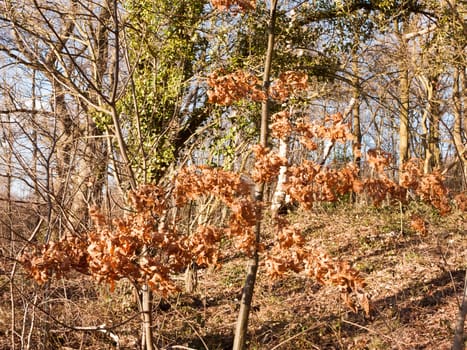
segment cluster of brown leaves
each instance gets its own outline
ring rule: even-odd
[[[166,294],[176,289],[170,278],[170,274],[180,271],[191,260],[190,243],[187,237],[179,234],[176,230],[172,230],[159,224],[160,216],[166,208],[166,203],[163,196],[163,190],[156,186],[142,186],[138,191],[130,191],[128,198],[132,208],[133,212],[109,222],[101,212],[96,208],[91,209],[90,214],[96,227],[88,233],[86,237],[66,237],[58,242],[43,246],[23,255],[24,266],[38,282],[43,283],[53,275],[64,276],[74,270],[91,275],[95,280],[108,282],[113,289],[115,281],[126,278],[136,283],[146,282],[153,289]]]
[[[424,174],[422,170],[422,161],[418,159],[412,159],[403,165],[403,169],[400,175],[400,185],[415,192],[422,200],[432,205],[440,211],[440,214],[445,215],[451,211],[451,207],[449,203],[448,190],[444,184],[444,176],[438,169],[428,174]]]
[[[463,211],[467,211],[467,193],[465,192],[464,192],[457,194],[454,198],[454,200],[458,208]]]
[[[334,169],[306,160],[299,164],[289,166],[286,173],[286,182],[284,186],[285,192],[295,201],[309,209],[315,201],[335,201],[340,196],[350,192],[360,192],[364,186],[358,177],[358,168],[353,164],[347,164],[344,168]],[[336,142],[345,142],[352,139],[352,137],[348,123],[345,123],[342,113],[336,113],[325,117],[324,124],[317,121],[310,122],[299,118],[295,123],[291,121],[290,115],[286,110],[273,115],[272,131],[274,136],[283,139],[289,136],[295,136],[309,151],[318,149],[318,140],[330,140],[333,146]],[[271,166],[273,176],[278,176],[273,172],[278,170],[278,166],[288,164],[282,158],[280,162],[273,163],[276,167]],[[262,159],[265,155],[258,152],[257,158]],[[274,159],[270,151],[267,157]],[[268,177],[261,178],[267,181]]]
[[[88,273],[87,246],[86,241],[75,237],[69,237],[57,242],[53,242],[40,246],[36,246],[31,250],[24,253],[19,259],[23,266],[31,275],[34,279],[40,283],[46,283],[54,273],[60,278],[70,271],[75,270],[85,274]]]
[[[261,203],[256,202],[252,195],[252,182],[242,175],[218,168],[202,167],[186,167],[180,170],[172,185],[167,188],[151,185],[143,186],[136,191],[130,191],[128,197],[130,206],[133,211],[110,222],[97,208],[90,212],[96,227],[84,237],[67,237],[58,242],[39,246],[25,253],[22,258],[23,265],[37,281],[43,283],[53,275],[64,276],[73,270],[90,275],[113,286],[116,280],[127,278],[136,283],[147,283],[154,290],[166,294],[177,289],[170,276],[181,271],[192,261],[200,265],[217,265],[221,256],[220,241],[225,236],[232,240],[238,250],[248,255],[258,251],[264,252],[267,271],[276,278],[290,271],[302,272],[322,283],[337,286],[348,306],[355,310],[355,300],[369,314],[369,300],[364,291],[365,283],[359,273],[346,262],[333,259],[326,253],[307,247],[300,227],[291,225],[285,218],[276,217],[275,243],[268,251],[257,245],[254,229],[261,216]],[[365,192],[379,205],[386,197],[405,201],[408,189],[446,213],[450,209],[441,173],[423,174],[420,161],[413,160],[404,165],[398,185],[385,174],[392,160],[388,153],[371,149],[366,157],[374,172],[374,177],[364,180],[359,178],[359,169],[352,163],[337,169],[310,161],[288,167],[284,189],[293,200],[310,209],[315,201],[336,201],[340,196],[353,192]],[[275,137],[284,138],[295,133],[309,149],[313,149],[312,140],[316,138],[342,142],[351,139],[349,128],[340,113],[327,116],[322,126],[316,123],[306,123],[302,120],[292,123],[288,112],[280,112],[275,115],[272,129]],[[192,232],[180,232],[174,219],[170,225],[165,218],[173,207],[181,208],[191,201],[214,193],[230,210],[228,227],[199,226]],[[256,162],[250,178],[257,183],[273,182],[277,177],[281,166],[288,166],[288,162],[266,147],[256,146],[254,150]],[[425,223],[413,217],[412,228],[422,233],[426,231]],[[256,85],[256,79],[245,77],[248,86]],[[221,101],[235,100],[238,96],[230,94]],[[465,197],[460,197],[461,204],[466,202]],[[234,79],[225,85],[234,84]]]
[[[420,197],[424,201],[432,205],[439,210],[441,215],[446,215],[451,211],[451,207],[449,201],[448,193],[448,189],[444,185],[444,177],[440,171],[437,170],[429,174],[424,174],[420,180],[416,192]]]
[[[280,167],[288,164],[287,159],[282,158],[276,153],[267,148],[260,145],[253,146],[253,150],[255,159],[255,165],[252,171],[251,176],[253,180],[257,183],[262,183],[274,181],[277,177],[280,171]]]
[[[227,74],[222,70],[218,70],[208,76],[207,81],[210,88],[207,93],[209,102],[224,105],[231,105],[236,102],[245,98],[260,102],[266,100],[266,95],[262,89],[258,78],[251,73],[240,70]]]
[[[220,252],[218,248],[218,244],[223,234],[222,230],[211,225],[207,226],[200,225],[197,228],[196,232],[189,237],[188,242],[188,249],[193,257],[193,258],[198,266],[217,266],[220,256]]]
[[[355,297],[357,302],[364,311],[366,315],[370,315],[370,302],[368,294],[364,290],[366,284],[363,277],[360,275],[359,271],[351,267],[347,261],[342,261],[331,258],[327,253],[320,251],[315,251],[311,250],[308,253],[305,263],[305,272],[311,277],[323,284],[336,286],[340,292],[347,306],[356,312],[357,308],[356,304],[352,298]]]
[[[251,183],[249,182],[239,174],[217,168],[203,167],[188,167],[181,170],[176,179],[175,196],[178,207],[189,199],[194,199],[202,195],[213,194],[222,200],[231,210],[231,214],[228,227],[222,230],[228,237],[232,238],[237,249],[249,255],[253,254],[257,250],[254,228],[257,222],[261,217],[261,204],[256,202],[252,197],[252,192]]]
[[[365,285],[365,281],[358,271],[351,267],[348,262],[331,258],[327,253],[314,249],[309,248],[305,246],[306,241],[303,236],[300,228],[296,225],[290,225],[286,219],[278,217],[276,219],[276,230],[275,245],[266,253],[265,263],[266,269],[269,275],[273,278],[277,278],[291,271],[299,273],[303,271],[306,275],[324,285],[331,285],[338,288],[344,301],[352,310],[357,311],[355,300],[368,316],[370,312],[370,303],[368,295],[364,291]]]
[[[182,168],[175,179],[174,197],[176,200],[176,205],[179,206],[186,204],[189,200],[195,199],[203,195],[214,194],[228,204],[229,204],[240,198],[248,197],[251,192],[251,184],[239,174],[219,168],[215,168],[206,166],[194,166]]]
[[[346,262],[331,258],[328,254],[305,246],[306,242],[299,227],[290,225],[284,217],[276,217],[275,242],[272,248],[266,252],[265,266],[268,273],[273,277],[279,277],[290,271],[301,272],[323,284],[329,284],[338,288],[345,302],[352,310],[357,311],[355,300],[368,316],[370,310],[370,304],[368,296],[364,291],[365,283],[361,275]],[[297,165],[292,165],[287,168],[284,190],[290,196],[292,200],[310,209],[315,201],[335,201],[340,196],[350,192],[361,192],[365,185],[359,178],[358,168],[353,164],[349,164],[339,169],[334,169],[306,160]],[[271,127],[274,136],[283,139],[295,134],[302,144],[310,150],[314,150],[318,147],[314,140],[328,139],[333,143],[346,141],[352,139],[348,124],[343,121],[343,117],[341,113],[326,116],[324,124],[310,123],[302,120],[292,123],[288,112],[282,111],[274,115]],[[273,181],[277,176],[280,166],[287,164],[286,160],[279,157],[266,148],[258,147],[255,151],[256,161],[255,170],[259,175],[252,177],[256,181]]]
[[[223,11],[231,9],[232,11],[237,12],[237,8],[240,12],[246,12],[252,10],[254,10],[256,6],[256,1],[254,0],[211,0],[211,3],[213,7],[218,9],[219,10]]]
[[[164,295],[177,289],[170,275],[178,273],[193,261],[202,266],[217,264],[220,256],[219,243],[225,233],[239,241],[238,247],[249,254],[255,247],[255,237],[252,229],[257,219],[257,211],[254,202],[245,198],[250,191],[247,185],[236,175],[216,169],[201,168],[186,170],[185,175],[190,178],[184,182],[179,176],[170,202],[167,192],[160,187],[152,185],[144,185],[137,191],[129,191],[128,200],[133,211],[110,222],[105,217],[96,207],[90,213],[96,227],[84,237],[66,237],[58,242],[40,246],[24,254],[22,258],[23,265],[39,283],[43,283],[54,275],[59,277],[67,275],[74,270],[90,275],[99,281],[108,282],[113,289],[115,281],[126,278],[136,283],[147,283],[154,290]],[[195,198],[200,195],[210,193],[213,189],[232,209],[230,229],[222,229],[211,226],[198,226],[193,233],[179,232],[175,224],[171,226],[167,224],[164,216],[169,209],[172,201],[182,205],[190,198]]]
[[[373,204],[377,206],[381,205],[384,200],[389,199],[404,202],[406,201],[407,193],[407,189],[400,186],[391,179],[389,177],[386,173],[387,169],[391,166],[392,159],[392,155],[380,149],[369,149],[366,155],[368,166],[373,170],[370,177],[363,180],[362,190],[373,200]]]
[[[284,186],[286,192],[291,198],[307,208],[311,208],[314,202],[319,201],[327,201],[331,202],[337,200],[339,196],[343,195],[350,192],[357,192],[361,191],[362,185],[358,177],[358,168],[353,164],[348,164],[344,167],[339,169],[333,169],[322,166],[312,161],[305,161],[300,164],[292,166],[287,169],[287,180]]]
[[[308,75],[302,72],[290,71],[286,71],[288,72],[281,73],[278,78],[271,83],[269,93],[271,98],[279,102],[283,102],[287,100],[291,95],[300,93],[308,88]]]
[[[285,139],[290,136],[297,135],[300,142],[302,144],[309,150],[316,150],[318,147],[316,140],[328,140],[333,143],[338,142],[345,143],[346,141],[353,140],[353,137],[349,127],[349,123],[344,122],[343,116],[340,112],[326,116],[323,123],[318,121],[310,122],[300,118],[294,124],[291,119],[291,115],[288,111],[284,110],[276,113],[272,116],[272,122],[270,127],[272,131],[273,136],[280,139]]]
[[[304,73],[300,72],[290,71],[280,74],[278,78],[272,81],[267,95],[262,87],[258,78],[254,75],[246,71],[240,70],[228,74],[222,69],[210,74],[207,78],[209,89],[207,93],[209,102],[224,105],[231,105],[236,102],[243,99],[247,99],[258,102],[264,101],[269,97],[279,102],[283,102],[291,96],[296,95],[304,91],[308,88],[308,76]]]
[[[294,130],[299,136],[299,141],[310,151],[316,150],[318,147],[316,140],[328,140],[333,143],[338,142],[344,143],[349,140],[353,139],[348,123],[344,122],[342,114],[339,112],[334,114],[329,115],[325,118],[324,125],[317,122],[309,122],[302,119],[298,120],[294,129]]]
[[[162,194],[162,189],[156,186],[144,186],[138,191],[130,192],[129,199],[131,206],[136,211],[116,219],[111,223],[106,222],[104,226],[96,226],[96,229],[88,234],[89,245],[87,249],[90,273],[100,281],[108,282],[112,287],[116,280],[126,278],[138,283],[147,282],[152,289],[166,294],[176,289],[170,278],[170,273],[175,273],[182,270],[190,260],[189,252],[185,249],[186,245],[186,237],[179,234],[175,229],[171,229],[160,224],[160,214],[165,208],[165,201],[161,200]],[[94,222],[102,221],[102,214],[96,209],[91,212]]]
[[[402,166],[402,171],[399,177],[400,179],[400,184],[406,188],[411,190],[415,190],[418,188],[419,180],[423,175],[421,160],[417,159],[411,159]]]
[[[272,136],[279,139],[286,140],[287,137],[290,136],[293,130],[293,126],[290,120],[290,113],[285,110],[276,113],[272,115],[270,127],[272,132]]]
[[[363,184],[363,191],[372,199],[375,206],[380,206],[386,199],[390,199],[392,201],[399,201],[405,203],[407,196],[407,190],[396,183],[388,177],[382,174],[379,178],[369,178],[364,180]]]
[[[392,156],[388,153],[381,150],[372,149],[367,152],[367,159],[370,166],[375,171],[372,177],[364,180],[364,190],[373,200],[375,205],[379,205],[386,199],[396,200],[405,203],[407,200],[407,192],[410,191],[417,195],[424,201],[432,205],[439,210],[440,214],[444,215],[450,212],[451,208],[449,202],[448,190],[444,184],[444,178],[441,172],[437,170],[429,174],[424,174],[422,168],[422,160],[414,158],[409,160],[402,166],[402,170],[399,175],[399,183],[394,182],[386,173],[387,169],[391,166]]]
[[[423,235],[427,234],[428,230],[428,227],[426,222],[423,218],[418,215],[414,215],[411,217],[410,226],[410,227],[415,231]]]
[[[370,167],[375,170],[376,174],[384,174],[385,169],[390,166],[392,160],[392,156],[391,154],[380,149],[371,149],[367,151],[367,161]]]
[[[286,175],[285,191],[293,200],[310,209],[315,201],[335,201],[342,195],[352,192],[357,193],[363,192],[372,199],[375,205],[380,205],[387,199],[394,201],[406,202],[409,190],[438,209],[443,216],[450,211],[448,192],[443,183],[443,177],[440,171],[435,171],[430,174],[423,174],[421,160],[413,159],[404,164],[400,176],[399,183],[394,182],[387,173],[393,162],[392,155],[379,149],[369,149],[366,158],[369,166],[373,170],[369,178],[363,179],[359,178],[359,172],[355,165],[348,164],[338,169],[334,169],[309,161],[304,161],[298,165],[293,165],[288,168]],[[273,115],[273,121],[271,127],[274,136],[283,139],[293,135],[310,151],[318,149],[317,140],[330,140],[333,146],[336,142],[345,142],[353,139],[348,123],[344,123],[343,114],[337,113],[326,116],[324,123],[310,122],[298,119],[294,124],[291,120],[290,113],[283,111]],[[270,182],[274,180],[278,173],[280,166],[287,164],[286,160],[278,157],[275,153],[258,147],[255,154],[258,162],[253,178],[256,181]]]

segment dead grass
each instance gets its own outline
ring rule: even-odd
[[[311,245],[326,249],[330,254],[350,261],[366,276],[367,288],[372,297],[373,309],[370,317],[353,313],[345,307],[333,287],[325,287],[299,275],[290,275],[280,280],[271,281],[260,268],[254,299],[254,310],[250,317],[248,349],[450,349],[467,260],[467,225],[466,214],[456,212],[442,218],[426,206],[410,205],[402,213],[396,208],[350,207],[346,204],[319,208],[311,212],[298,211],[291,214],[291,221],[301,224]],[[196,349],[231,349],[233,330],[237,316],[246,260],[233,254],[227,257],[222,270],[200,270],[198,291],[192,295],[181,294],[166,300],[154,297],[154,332],[159,349],[169,349],[175,345]],[[136,314],[135,298],[128,283],[120,283],[112,294],[106,286],[97,286],[82,276],[74,280],[56,282],[46,290],[22,279],[23,296],[16,292],[17,306],[17,328],[20,329],[26,299],[36,293],[57,319],[68,325],[115,325]],[[77,332],[59,325],[40,311],[35,310],[36,315],[32,349],[42,349],[43,333],[38,330],[46,326],[56,339],[50,348],[115,349],[107,337],[101,333]],[[138,349],[136,343],[140,325],[137,318],[116,328],[114,332],[128,340],[127,349]],[[0,349],[10,349],[10,326],[8,322],[0,322]],[[410,218],[417,213],[428,223],[428,231],[424,234],[417,233],[410,226]],[[1,291],[0,315],[9,315],[9,291],[6,284]],[[266,240],[269,228],[265,227]]]

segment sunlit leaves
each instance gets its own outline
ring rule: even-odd
[[[217,71],[208,76],[207,82],[210,88],[208,91],[208,98],[210,103],[216,103],[222,105],[230,105],[240,100],[247,98],[257,102],[264,101],[266,97],[265,93],[262,91],[260,83],[257,77],[250,73],[241,70],[228,74],[223,74],[223,71]]]
[[[272,81],[270,88],[270,97],[279,102],[283,102],[287,100],[291,95],[300,93],[308,88],[308,75],[302,72],[290,71],[286,71],[288,72],[281,73],[278,78]]]
[[[288,164],[287,159],[281,157],[276,153],[267,148],[260,145],[256,145],[253,149],[254,154],[256,159],[254,168],[252,172],[252,178],[255,182],[259,183],[264,182],[270,182],[277,178],[281,166],[284,166]]]
[[[467,193],[465,192],[459,194],[454,197],[454,200],[458,208],[463,211],[467,211]]]
[[[422,172],[420,160],[412,160],[403,165],[398,184],[386,174],[392,165],[392,157],[382,150],[372,149],[366,155],[372,176],[363,179],[354,163],[334,167],[309,160],[296,164],[291,164],[271,149],[258,145],[253,148],[254,164],[250,174],[241,174],[213,167],[203,166],[181,168],[169,186],[146,185],[128,193],[129,212],[110,221],[96,208],[90,211],[95,227],[82,238],[67,237],[58,242],[38,247],[26,252],[21,259],[24,266],[38,282],[43,283],[53,276],[66,276],[73,271],[79,271],[113,286],[118,279],[126,278],[136,283],[147,283],[154,290],[163,295],[178,289],[173,277],[193,261],[201,266],[219,266],[222,255],[221,240],[228,239],[238,251],[248,256],[260,252],[264,257],[266,271],[273,277],[279,277],[289,272],[303,273],[321,283],[336,286],[346,304],[355,311],[357,303],[368,314],[370,310],[369,298],[364,290],[365,284],[362,276],[349,263],[330,257],[327,253],[309,247],[300,226],[290,224],[284,217],[273,216],[273,240],[270,246],[265,247],[257,243],[254,229],[263,216],[264,204],[255,200],[252,191],[255,183],[274,183],[282,166],[287,166],[284,190],[295,203],[311,210],[316,202],[333,202],[350,193],[363,193],[377,205],[381,205],[385,200],[406,202],[408,190],[438,208],[443,215],[450,211],[447,191],[443,184],[443,177],[439,170],[427,175]],[[333,143],[351,140],[350,128],[340,113],[325,116],[324,123],[308,122],[303,119],[293,120],[289,112],[283,111],[274,114],[272,128],[273,136],[284,139],[293,136],[310,149],[309,143],[325,139]],[[177,224],[177,216],[167,219],[173,208],[182,208],[191,202],[210,195],[217,197],[229,210],[230,215],[225,226],[198,225],[190,232],[182,231]],[[245,75],[233,75],[223,82],[232,89],[235,78],[241,77],[251,86],[257,85],[256,77]],[[427,229],[423,219],[412,217],[411,227],[424,235]],[[244,85],[241,95],[250,93]],[[460,207],[466,199],[459,197]]]
[[[344,301],[352,310],[357,311],[357,304],[361,307],[367,315],[370,313],[370,303],[369,298],[365,290],[365,281],[357,270],[351,267],[348,262],[332,258],[326,253],[322,251],[308,247],[300,229],[297,225],[290,225],[286,219],[278,217],[276,218],[275,235],[275,244],[266,254],[265,265],[268,273],[272,278],[277,278],[291,271],[296,272],[304,272],[307,276],[316,280],[322,284],[336,286]]]
[[[208,76],[207,81],[209,88],[208,93],[209,102],[227,106],[244,99],[246,99],[257,102],[262,102],[268,97],[279,102],[285,102],[289,97],[297,95],[307,90],[308,86],[308,76],[302,72],[290,71],[280,74],[278,78],[272,81],[267,92],[263,88],[258,78],[251,73],[243,70],[238,70],[232,73],[227,73],[221,69]]]
[[[254,0],[211,0],[211,5],[221,11],[230,10],[234,12],[241,11],[239,12],[244,12],[252,10],[256,7],[256,1]]]

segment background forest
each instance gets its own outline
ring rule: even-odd
[[[467,2],[459,0],[344,0],[340,1],[166,0],[0,0],[0,349],[438,349],[464,349],[464,323],[467,312],[466,264],[467,240],[467,138],[465,113],[467,106]]]

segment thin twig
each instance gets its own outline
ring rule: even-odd
[[[402,236],[404,232],[403,227],[403,208],[402,201],[399,201],[400,209],[400,235]]]
[[[437,247],[439,251],[439,253],[442,259],[445,266],[445,271],[447,271],[449,275],[453,290],[457,303],[458,307],[461,308],[461,302],[457,294],[457,290],[456,285],[453,274],[452,273],[446,258],[446,254],[443,251],[440,241],[438,237],[437,243]]]
[[[105,328],[100,327],[99,329],[96,328],[100,326],[72,326],[64,322],[63,322],[56,318],[49,312],[42,307],[40,302],[39,304],[32,302],[31,304],[38,310],[44,314],[49,318],[55,323],[69,330],[76,331],[81,331],[85,332],[90,331],[99,331],[102,329],[109,331],[114,330],[122,326],[136,318],[142,314],[140,312],[136,313],[122,321],[111,326],[105,326]],[[22,298],[28,299],[28,296],[24,293],[19,288],[15,286],[16,291]]]
[[[301,335],[319,327],[325,324],[323,323],[319,323],[318,325],[314,325],[313,327],[306,328],[306,329],[292,336],[281,342],[269,350],[274,350],[287,343],[293,339]],[[313,344],[310,344],[314,347],[313,348],[320,350],[318,349],[320,348]]]
[[[368,332],[372,333],[385,338],[393,342],[395,342],[399,349],[400,348],[401,350],[401,344],[404,345],[409,346],[409,344],[402,342],[395,341],[394,338],[391,337],[381,333],[369,328],[350,321],[343,319],[342,318],[342,322],[346,323],[350,325],[354,326],[367,331]]]
[[[200,340],[205,348],[207,350],[209,350],[209,348],[197,330],[192,325],[186,317],[179,311],[178,310],[176,306],[171,304],[173,306],[174,306],[173,310],[186,321],[189,326],[194,332]]]

